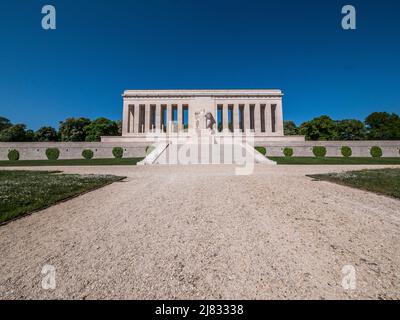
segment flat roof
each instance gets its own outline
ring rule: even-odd
[[[276,89],[184,89],[154,90],[125,90],[123,94],[124,97],[141,96],[145,97],[146,96],[226,96],[224,95],[233,96],[283,96],[282,90]]]

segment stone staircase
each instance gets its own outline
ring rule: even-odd
[[[272,165],[276,165],[276,162],[270,160],[256,150],[250,144],[244,143],[219,143],[211,137],[210,140],[198,140],[188,139],[186,143],[179,142],[175,143],[171,142],[157,145],[155,149],[139,164],[146,165],[156,164],[163,165],[189,165],[230,164],[234,164],[241,165],[245,162],[252,161],[255,163],[260,163]]]

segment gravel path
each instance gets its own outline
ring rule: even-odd
[[[108,173],[128,176],[125,182],[119,182],[0,227],[0,298],[58,298],[81,299],[107,298],[156,299],[229,299],[340,298],[400,298],[400,201],[371,193],[307,178],[306,174],[355,170],[369,166],[282,166],[274,167],[258,165],[253,176],[234,176],[232,166],[142,167],[73,167],[60,169],[69,173]],[[56,290],[42,290],[42,266],[49,264],[56,268]],[[357,290],[344,290],[341,285],[343,275],[341,271],[346,264],[356,268]]]

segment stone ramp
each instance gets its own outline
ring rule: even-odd
[[[161,143],[157,145],[156,145],[153,151],[148,154],[145,159],[144,159],[140,162],[138,162],[138,165],[150,165],[154,164],[157,160],[165,151],[167,149],[169,144],[167,143]]]

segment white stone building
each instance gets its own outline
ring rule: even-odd
[[[216,135],[244,135],[251,132],[257,141],[280,141],[290,139],[284,136],[282,100],[283,94],[281,90],[271,89],[249,90],[126,90],[123,94],[123,122],[122,137],[104,137],[102,141],[107,142],[114,142],[121,141],[130,142],[139,141],[150,136],[159,137],[166,137],[171,134],[177,134],[181,136],[193,136],[200,130],[208,128]],[[291,136],[290,141],[304,141],[304,137],[295,137]]]

